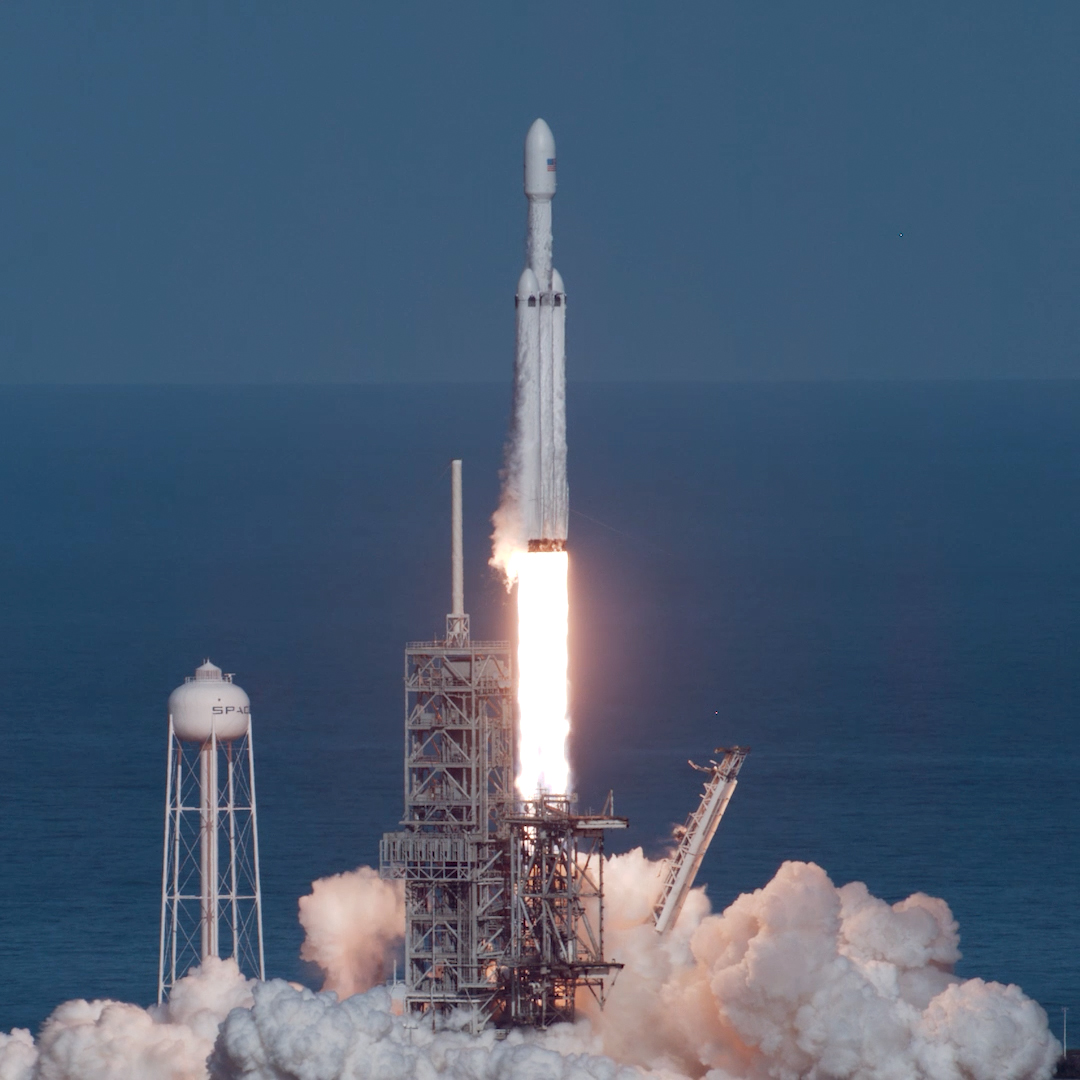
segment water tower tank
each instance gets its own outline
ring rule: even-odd
[[[254,759],[248,695],[208,659],[168,697],[169,727],[157,1003],[163,1003],[175,985],[193,967],[215,957],[232,956],[243,973],[263,980],[265,973],[256,812]]]
[[[214,664],[208,660],[169,695],[168,708],[176,737],[183,741],[205,743],[215,734],[218,742],[228,742],[239,738],[247,733],[250,719],[250,704],[248,695]]]

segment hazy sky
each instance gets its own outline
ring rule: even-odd
[[[569,294],[568,361],[571,379],[1080,376],[1080,128],[1080,2],[912,3],[368,3],[58,3],[12,0],[0,6],[0,382],[97,382],[509,380],[513,351],[513,292],[522,263],[521,141],[531,120],[542,114],[557,135],[560,189],[554,208],[556,257]]]

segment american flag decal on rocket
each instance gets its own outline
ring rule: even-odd
[[[556,158],[551,158],[547,160],[547,172],[556,172]]]

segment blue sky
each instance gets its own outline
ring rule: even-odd
[[[536,115],[548,119],[558,143],[560,189],[555,204],[556,263],[568,284],[570,378],[599,380],[1070,377],[1080,376],[1080,244],[1078,240],[1080,3],[629,3],[465,4],[105,3],[73,5],[28,0],[0,5],[0,226],[0,382],[110,383],[505,380],[511,376],[514,289],[522,261],[521,139]]]

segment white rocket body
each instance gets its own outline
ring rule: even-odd
[[[528,202],[526,249],[527,264],[519,281],[516,299],[515,422],[517,437],[517,495],[523,528],[530,550],[564,550],[567,535],[568,504],[565,402],[565,291],[560,274],[552,266],[552,201],[556,188],[556,155],[553,135],[544,120],[536,119],[526,137],[524,159],[524,187]]]

